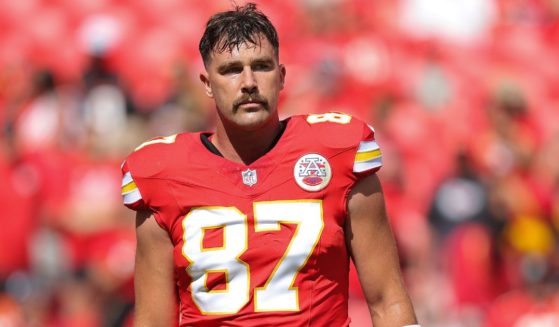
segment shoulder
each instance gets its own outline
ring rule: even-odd
[[[322,144],[322,146],[332,149],[339,149],[351,153],[353,168],[353,173],[360,176],[369,174],[377,171],[382,165],[382,155],[380,147],[376,141],[374,127],[355,117],[343,113],[335,112],[304,115],[292,117],[297,128],[297,133],[303,135],[308,134],[312,135],[314,142]]]
[[[189,147],[189,143],[192,143],[198,133],[182,133],[168,136],[153,138],[141,144],[135,148],[133,152],[129,154],[125,161],[126,168],[136,177],[152,177],[156,176],[167,168],[177,157]]]
[[[169,173],[169,167],[184,153],[199,133],[184,133],[163,137],[157,137],[140,144],[124,161],[121,166],[122,174],[122,180],[121,189],[124,204],[133,210],[137,210],[149,208],[152,198],[157,187],[150,182],[160,179],[164,179]],[[157,190],[157,194],[162,193]]]
[[[347,148],[359,146],[359,143],[365,140],[374,140],[374,129],[369,125],[358,118],[344,113],[336,112],[329,112],[320,114],[312,114],[293,116],[292,119],[296,121],[296,125],[301,129],[305,129],[319,142],[328,147],[337,148]]]

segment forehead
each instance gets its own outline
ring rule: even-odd
[[[231,47],[225,47],[222,52],[223,40],[218,45],[210,54],[210,63],[215,63],[219,64],[232,61],[242,61],[267,58],[277,58],[273,47],[266,37],[261,36],[256,44],[246,41]]]

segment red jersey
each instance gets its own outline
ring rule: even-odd
[[[174,245],[175,274],[180,300],[180,326],[348,326],[349,322],[347,305],[349,260],[344,234],[347,194],[357,180],[378,170],[382,164],[380,149],[374,139],[374,130],[366,124],[345,114],[328,113],[303,116],[294,116],[286,120],[285,131],[272,149],[250,165],[235,163],[211,152],[201,141],[201,133],[187,133],[151,140],[138,147],[123,164],[123,180],[122,187],[124,203],[134,210],[149,209],[160,226],[168,231]]]

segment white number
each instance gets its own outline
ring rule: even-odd
[[[322,209],[320,201],[288,202],[278,201],[274,202],[254,203],[255,232],[263,231],[280,230],[282,223],[289,223],[298,224],[295,233],[288,246],[284,255],[277,264],[272,274],[264,286],[255,289],[255,311],[299,311],[298,290],[293,285],[296,275],[305,264],[313,251],[320,237],[323,228]]]
[[[203,314],[221,314],[236,313],[249,301],[250,277],[249,265],[238,258],[247,250],[247,220],[245,215],[234,207],[201,207],[193,210],[183,219],[184,243],[182,250],[184,256],[190,263],[187,272],[191,278],[191,291],[193,300]],[[255,288],[254,301],[255,311],[299,311],[299,300],[298,289],[294,285],[297,274],[306,264],[320,238],[323,228],[322,202],[317,200],[297,201],[254,202],[255,232],[268,231],[279,231],[282,223],[297,224],[296,230],[284,254],[263,286]],[[204,230],[210,228],[223,228],[223,246],[218,248],[204,248],[203,244]],[[209,290],[206,285],[208,274],[215,271],[224,273],[227,285],[224,290]]]
[[[193,300],[203,314],[225,314],[238,312],[249,300],[249,266],[238,258],[247,248],[247,227],[246,216],[234,207],[206,207],[192,210],[183,220],[184,242],[182,250],[185,258],[191,262],[187,270],[191,278],[191,292]],[[212,227],[216,228],[223,227],[223,247],[204,249],[203,244],[204,230]],[[206,285],[208,273],[220,271],[225,273],[227,285],[225,291],[209,291]]]
[[[325,122],[329,122],[343,124],[347,124],[351,121],[352,117],[349,115],[341,113],[329,112],[331,113],[317,114],[312,114],[308,115],[307,120],[308,123],[312,124]]]

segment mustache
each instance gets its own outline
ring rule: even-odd
[[[259,103],[266,109],[270,108],[268,102],[265,98],[258,94],[245,94],[233,102],[233,107],[234,111],[236,111],[240,105],[251,102],[252,103]]]

